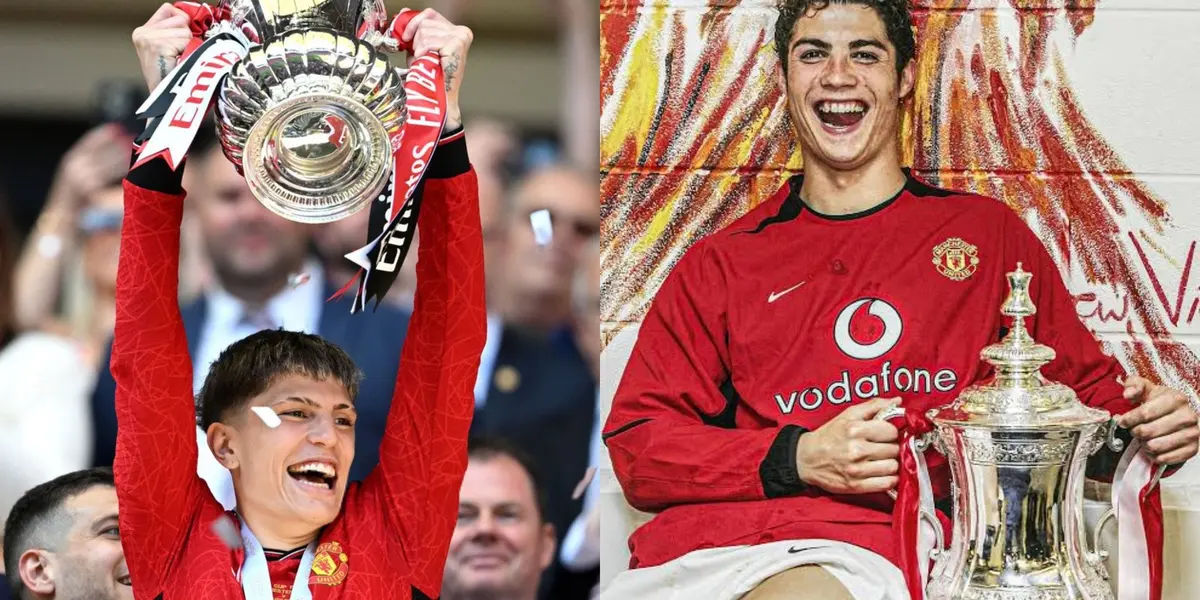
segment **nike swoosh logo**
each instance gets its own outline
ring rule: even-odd
[[[793,554],[801,552],[805,550],[805,548],[789,547],[788,551],[789,554]]]
[[[768,303],[773,303],[781,297],[802,286],[807,282],[803,281],[791,287],[780,292],[773,292],[769,295],[768,299]]]

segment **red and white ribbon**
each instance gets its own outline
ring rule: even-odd
[[[445,83],[439,53],[428,52],[414,59],[406,74],[403,86],[405,91],[407,115],[405,126],[391,136],[394,162],[390,180],[384,191],[372,205],[367,245],[346,255],[347,259],[359,266],[361,270],[334,297],[340,296],[357,282],[357,291],[350,311],[357,312],[365,308],[369,300],[381,301],[394,281],[411,247],[421,200],[420,186],[444,127],[447,112]],[[401,36],[408,23],[419,13],[413,10],[402,10],[383,33],[394,42],[400,50],[412,51],[412,46],[402,40]]]
[[[228,17],[226,10],[195,2],[178,2],[174,5],[188,14],[193,38],[182,54],[176,67],[160,82],[137,112],[137,118],[149,121],[147,128],[138,139],[139,149],[133,168],[161,156],[173,171],[177,169],[187,153],[224,77],[248,53],[252,43],[242,32],[228,26],[221,28],[209,35],[210,31]]]
[[[930,575],[932,553],[943,536],[939,535],[938,527],[944,529],[944,525],[934,505],[932,486],[923,452],[918,449],[918,440],[933,430],[932,423],[922,412],[912,409],[905,409],[903,422],[897,425],[900,432],[900,466],[893,517],[893,533],[898,549],[898,565],[904,575],[910,597],[914,600],[923,600]]]
[[[1162,559],[1163,537],[1162,510],[1159,481],[1166,467],[1154,464],[1149,454],[1145,452],[1139,440],[1133,439],[1122,454],[1113,479],[1112,492],[1112,505],[1118,528],[1118,599],[1123,600],[1162,600]]]

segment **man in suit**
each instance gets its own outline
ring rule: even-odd
[[[350,480],[361,480],[378,461],[378,453],[398,367],[401,343],[408,325],[408,312],[382,304],[375,313],[350,315],[351,296],[325,303],[344,282],[329,280],[319,261],[310,255],[310,227],[272,214],[254,198],[245,182],[216,144],[210,128],[202,128],[188,160],[192,177],[190,201],[213,272],[215,284],[181,310],[194,370],[194,387],[198,392],[211,364],[224,349],[237,340],[264,329],[283,329],[316,334],[346,350],[365,375],[356,404],[359,416]],[[109,371],[107,353],[92,398],[94,430],[94,465],[111,466],[116,445],[115,383]],[[200,451],[198,471],[227,510],[235,506],[229,472],[218,464],[207,449],[203,431],[196,429]]]
[[[471,435],[502,437],[533,457],[542,470],[547,496],[546,520],[554,526],[558,545],[581,509],[581,502],[570,497],[589,465],[589,438],[594,425],[596,380],[571,338],[571,291],[576,265],[584,244],[599,230],[598,186],[587,187],[585,176],[566,168],[552,167],[534,172],[518,183],[507,197],[480,195],[485,246],[489,309],[488,335],[475,388],[476,408]],[[535,243],[528,215],[542,208],[550,210],[554,229],[552,243],[542,248]],[[565,570],[557,566],[545,573],[542,598],[547,598],[551,587],[569,577]]]

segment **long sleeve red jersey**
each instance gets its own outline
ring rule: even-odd
[[[438,598],[444,565],[456,519],[459,488],[467,463],[467,437],[474,406],[473,386],[486,334],[482,243],[476,179],[467,159],[465,144],[460,137],[441,146],[429,168],[419,222],[421,232],[414,313],[406,337],[378,466],[363,482],[349,484],[340,515],[321,531],[308,583],[314,600]],[[243,563],[244,551],[231,551],[210,527],[224,513],[194,469],[197,460],[191,362],[176,298],[183,191],[174,183],[176,193],[146,189],[132,173],[125,183],[125,212],[117,288],[117,311],[111,369],[117,384],[118,443],[114,462],[123,542],[136,598],[165,600],[242,598],[242,588],[235,574]]]
[[[616,473],[631,506],[660,513],[631,536],[632,568],[658,565],[697,549],[810,538],[834,539],[856,544],[894,560],[890,522],[893,503],[886,494],[836,495],[800,483],[795,460],[796,443],[803,430],[814,430],[850,405],[875,397],[901,397],[904,406],[924,410],[950,403],[963,388],[989,376],[991,367],[979,359],[980,349],[999,340],[1007,324],[999,309],[1009,290],[1005,274],[1019,263],[1033,274],[1031,292],[1039,312],[1030,322],[1032,335],[1059,355],[1042,373],[1073,388],[1086,404],[1121,414],[1130,408],[1118,380],[1125,373],[1081,323],[1057,267],[1033,232],[1003,202],[931,187],[909,176],[905,189],[883,204],[861,214],[820,216],[799,200],[800,177],[731,226],[698,242],[682,258],[662,286],[640,328],[639,337],[615,397],[603,435]],[[948,496],[949,476],[943,457],[930,450],[929,462],[937,493]]]

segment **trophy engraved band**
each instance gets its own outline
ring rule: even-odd
[[[1039,369],[1055,358],[1055,350],[1034,341],[1024,320],[1037,312],[1029,293],[1031,275],[1018,264],[1016,270],[1007,274],[1010,292],[1000,311],[1012,320],[1012,327],[1003,340],[982,350],[980,356],[996,369],[992,380],[966,388],[952,404],[906,419],[913,431],[902,431],[902,466],[911,458],[904,456],[906,443],[919,455],[929,444],[947,457],[951,472],[953,504],[951,545],[943,550],[940,540],[923,556],[912,532],[930,522],[910,491],[914,484],[902,469],[896,512],[896,530],[901,546],[901,562],[912,597],[936,600],[1113,600],[1114,596],[1103,561],[1106,554],[1086,541],[1083,517],[1083,484],[1087,458],[1106,445],[1115,452],[1122,452],[1123,442],[1114,438],[1115,422],[1107,412],[1083,405],[1069,387],[1044,379]],[[1157,494],[1156,478],[1132,491]],[[916,476],[926,485],[929,475],[920,461]],[[1122,458],[1123,464],[1139,452],[1135,442]],[[1120,466],[1114,482],[1114,498],[1122,486]],[[1126,554],[1124,533],[1120,553]],[[1152,560],[1156,549],[1149,547]]]
[[[420,199],[416,191],[445,122],[445,91],[439,58],[433,52],[416,58],[408,69],[392,68],[386,52],[412,49],[401,42],[400,34],[416,12],[403,10],[388,26],[383,0],[222,0],[215,5],[190,1],[174,4],[191,16],[194,39],[177,66],[152,93],[138,114],[149,121],[135,165],[162,156],[173,169],[181,163],[210,104],[215,104],[217,134],[224,154],[245,178],[252,193],[267,209],[289,220],[306,223],[337,221],[372,205],[367,245],[346,257],[362,268],[352,313],[362,309],[369,298],[382,299],[411,245]]]

